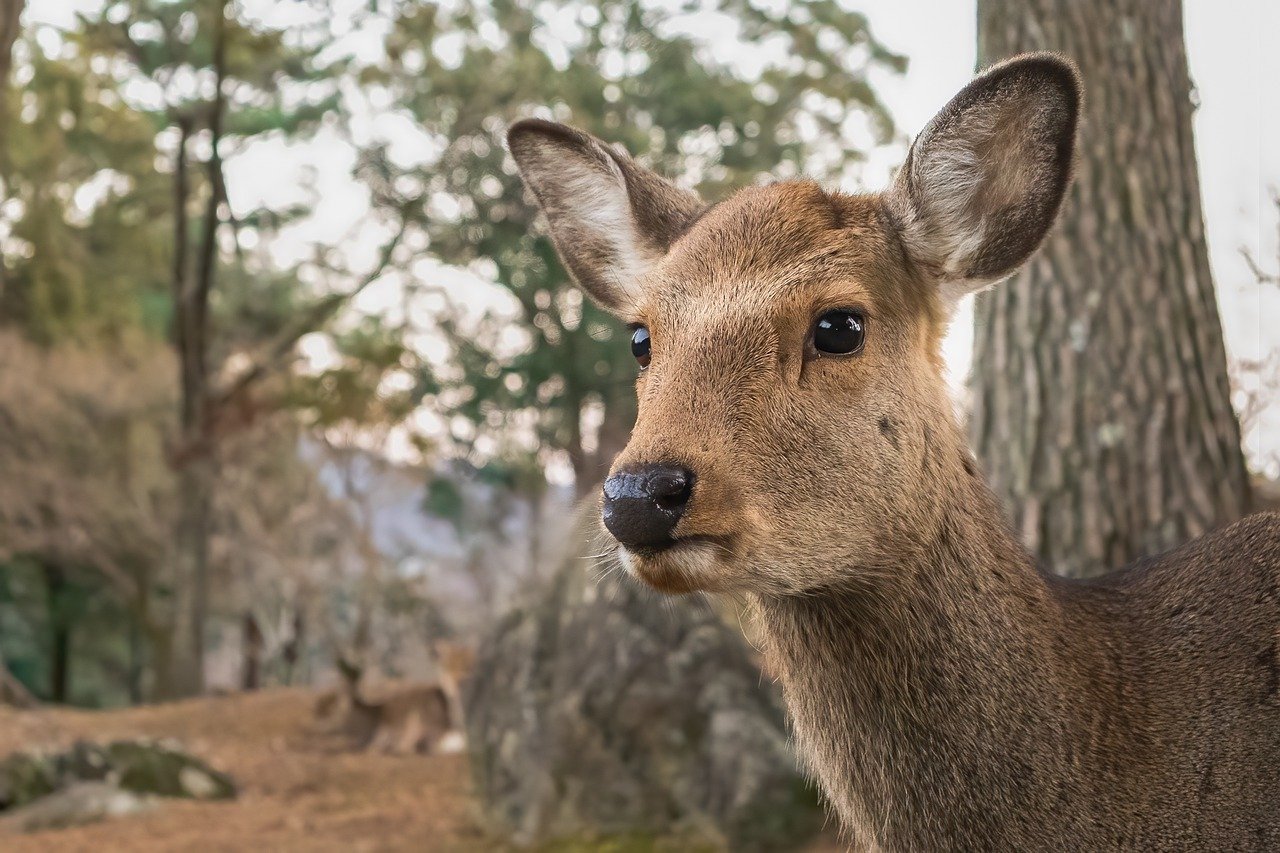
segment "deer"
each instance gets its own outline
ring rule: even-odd
[[[629,325],[638,370],[636,426],[603,483],[601,518],[628,575],[662,593],[738,595],[755,610],[769,671],[778,675],[799,753],[856,850],[1280,849],[1280,515],[1252,515],[1097,580],[1066,580],[1041,568],[1012,534],[966,442],[944,380],[940,343],[958,299],[1008,278],[1037,250],[1058,214],[1072,177],[1083,86],[1073,63],[1055,54],[1026,54],[992,67],[964,87],[919,133],[887,191],[849,195],[798,179],[742,188],[712,205],[586,132],[537,118],[509,127],[508,148],[568,272],[591,299]]]

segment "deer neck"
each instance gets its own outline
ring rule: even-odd
[[[960,483],[941,504],[934,528],[886,575],[879,571],[874,581],[858,582],[858,566],[850,566],[850,585],[803,596],[760,597],[757,601],[771,669],[780,676],[802,754],[847,825],[862,828],[861,847],[894,849],[955,849],[1003,838],[1012,843],[1045,828],[1013,826],[1020,816],[1050,814],[1062,807],[1037,798],[1061,796],[1073,777],[1070,765],[1079,759],[1080,727],[1070,715],[1103,672],[1089,670],[1092,651],[1077,648],[1050,584],[1004,528],[993,497],[966,463]]]

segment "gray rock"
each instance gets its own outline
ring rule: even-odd
[[[793,848],[810,838],[822,823],[816,797],[801,775],[788,742],[780,701],[751,659],[739,631],[728,628],[702,598],[663,599],[613,570],[600,580],[582,559],[570,559],[536,601],[509,614],[483,643],[463,698],[476,789],[488,825],[499,827],[516,844],[533,844],[555,839],[644,834],[663,837],[675,833],[738,850]]]
[[[102,781],[74,782],[66,787],[42,797],[29,804],[5,813],[0,820],[0,834],[31,832],[48,829],[57,829],[86,824],[109,818],[139,813],[153,807],[155,798],[120,789],[111,783]]]

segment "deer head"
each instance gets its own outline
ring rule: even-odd
[[[745,188],[713,207],[635,162],[629,155],[573,128],[543,121],[523,120],[509,130],[510,151],[549,222],[551,236],[568,269],[590,297],[633,327],[632,348],[639,363],[637,424],[604,485],[603,519],[629,571],[658,589],[794,593],[887,573],[926,537],[941,497],[972,470],[946,394],[938,346],[955,300],[1010,275],[1035,251],[1053,222],[1069,183],[1080,94],[1075,68],[1055,55],[1028,55],[992,68],[963,89],[920,133],[892,187],[884,193],[858,196],[826,191],[811,181]]]

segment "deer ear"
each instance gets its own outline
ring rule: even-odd
[[[584,290],[604,308],[620,315],[633,314],[639,301],[639,281],[646,269],[663,256],[693,218],[704,208],[700,198],[639,165],[628,155],[575,128],[531,118],[514,124],[508,132],[508,144],[522,177],[548,218],[552,239],[563,262]]]
[[[1038,247],[1055,219],[1071,177],[1081,93],[1078,74],[1072,62],[1051,54],[1028,54],[993,67],[972,81],[937,114],[915,141],[889,195],[889,206],[897,218],[909,256],[939,281],[943,299],[947,304],[1012,274]]]

